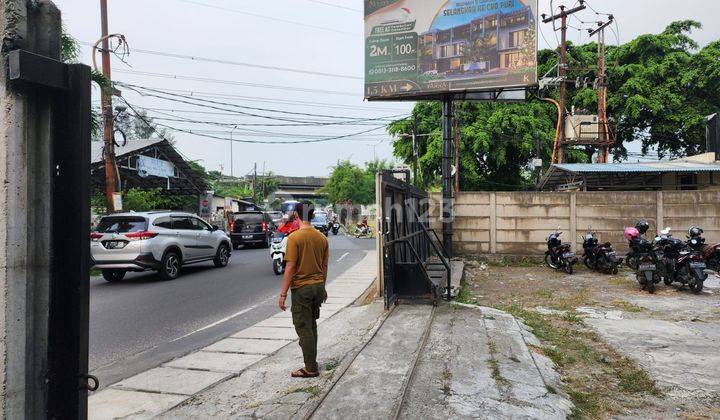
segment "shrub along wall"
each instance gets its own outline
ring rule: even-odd
[[[562,239],[573,244],[573,249],[580,250],[583,242],[580,238],[591,225],[601,241],[612,242],[618,251],[627,251],[627,244],[623,237],[625,226],[634,226],[639,219],[646,219],[651,225],[650,234],[667,227],[672,228],[675,237],[684,239],[686,230],[693,225],[703,227],[707,241],[713,243],[720,242],[720,191],[703,191],[613,192],[532,193],[516,192],[474,192],[458,193],[455,204],[454,251],[460,254],[485,254],[532,255],[545,254],[547,236],[559,226],[563,232]],[[432,194],[431,225],[439,234],[442,229],[439,219],[441,194]]]

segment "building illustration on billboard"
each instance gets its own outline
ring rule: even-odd
[[[506,88],[520,88],[537,84],[537,43],[536,34],[537,0],[366,0],[366,99],[425,96],[446,92],[466,91],[470,92]]]

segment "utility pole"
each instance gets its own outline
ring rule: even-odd
[[[560,141],[561,147],[557,159],[557,163],[564,163],[565,159],[566,144],[565,129],[566,122],[567,82],[567,32],[568,26],[567,21],[569,16],[573,14],[586,9],[588,7],[584,4],[584,0],[579,0],[580,5],[574,8],[566,10],[566,6],[560,6],[560,13],[549,17],[544,14],[541,16],[546,24],[554,21],[560,19],[561,23],[561,38],[560,53],[559,74],[560,78],[559,97],[559,101],[562,114],[560,125]]]
[[[233,133],[237,128],[237,126],[234,126],[230,133],[230,174],[234,179],[234,164],[233,159],[234,161],[233,148],[233,144],[234,142],[233,137]]]
[[[257,163],[255,163],[254,166],[253,174],[252,187],[252,198],[254,203],[257,204],[257,196],[256,192],[257,178]]]
[[[262,173],[261,178],[262,176],[261,182],[262,180],[262,192],[263,200],[266,200],[267,198],[266,182],[267,176],[265,167],[266,163],[267,162],[263,161]]]
[[[115,213],[115,196],[117,184],[117,179],[114,144],[114,136],[112,96],[112,92],[105,88],[101,89],[101,97],[103,121],[103,132],[105,171],[106,204],[108,213]],[[102,52],[102,73],[108,81],[111,81],[111,70],[108,25],[107,0],[100,0],[101,20]]]
[[[601,147],[597,159],[597,163],[607,163],[609,159],[609,146],[613,143],[608,129],[609,125],[607,113],[607,94],[606,71],[605,36],[605,29],[614,21],[614,16],[610,14],[608,22],[598,22],[598,28],[594,30],[589,30],[589,36],[591,37],[598,33],[598,119],[600,142]]]

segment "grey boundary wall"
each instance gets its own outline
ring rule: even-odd
[[[701,191],[604,192],[540,193],[510,192],[465,192],[457,194],[455,201],[454,240],[454,251],[460,255],[487,254],[532,256],[545,254],[547,236],[559,226],[563,232],[562,239],[573,244],[573,249],[578,250],[583,243],[579,238],[591,225],[601,241],[612,242],[618,251],[627,251],[627,244],[623,236],[624,227],[635,225],[638,220],[645,219],[651,224],[650,232],[656,232],[666,227],[671,227],[676,238],[684,238],[688,228],[693,225],[702,226],[708,243],[720,243],[720,190]],[[435,192],[431,197],[431,227],[441,232],[440,209],[441,195]]]

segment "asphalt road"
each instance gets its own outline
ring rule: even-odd
[[[131,273],[120,283],[107,283],[100,277],[92,277],[90,287],[90,349],[89,360],[91,373],[99,378],[102,388],[184,354],[207,345],[278,313],[277,299],[281,278],[272,272],[269,249],[242,249],[233,252],[230,264],[224,268],[215,268],[211,262],[186,267],[179,279],[162,283],[154,273]],[[329,271],[329,282],[362,259],[366,250],[374,249],[375,240],[330,235],[331,257]]]

